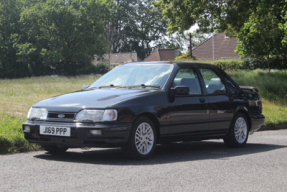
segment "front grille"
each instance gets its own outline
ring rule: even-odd
[[[75,116],[75,113],[71,113],[63,112],[64,113],[58,112],[49,112],[48,115],[48,120],[64,121],[73,121]]]

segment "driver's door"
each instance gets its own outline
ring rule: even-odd
[[[173,81],[173,87],[178,86],[188,86],[190,90],[189,95],[183,96],[175,96],[174,101],[170,104],[169,109],[170,115],[169,119],[170,127],[170,131],[171,135],[185,135],[185,136],[194,134],[195,132],[199,132],[208,131],[209,115],[207,110],[208,98],[203,95],[202,87],[199,80],[198,75],[195,68],[181,68],[178,72]]]

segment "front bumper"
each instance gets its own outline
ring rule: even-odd
[[[252,133],[260,129],[263,124],[264,124],[265,120],[265,119],[264,115],[255,115],[251,116],[251,124],[252,122],[250,132]]]
[[[129,140],[130,131],[133,123],[97,123],[93,124],[83,123],[74,123],[52,122],[28,121],[22,124],[25,137],[25,139],[32,143],[46,144],[53,145],[59,145],[68,147],[72,148],[83,147],[118,147],[123,146],[127,144]],[[44,135],[40,135],[40,126],[50,126],[71,127],[71,136],[69,137],[56,136]],[[89,132],[92,130],[101,130],[101,135],[94,135]],[[30,131],[25,131],[23,126],[30,126]]]

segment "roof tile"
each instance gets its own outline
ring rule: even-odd
[[[238,58],[239,56],[238,54],[234,52],[238,44],[238,39],[236,38],[227,38],[225,37],[225,33],[219,33],[214,35],[214,51],[215,59],[228,58]],[[207,40],[198,46],[194,49],[193,48],[193,53],[197,58],[198,59],[211,59],[213,58],[212,47],[212,37]]]

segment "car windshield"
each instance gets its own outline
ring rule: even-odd
[[[152,64],[130,64],[126,65],[123,65],[115,68],[103,76],[91,85],[90,88],[97,87],[116,87],[120,86],[121,87],[138,87],[136,86],[147,88],[162,88],[167,80],[173,68],[173,65],[167,64],[158,65]]]

